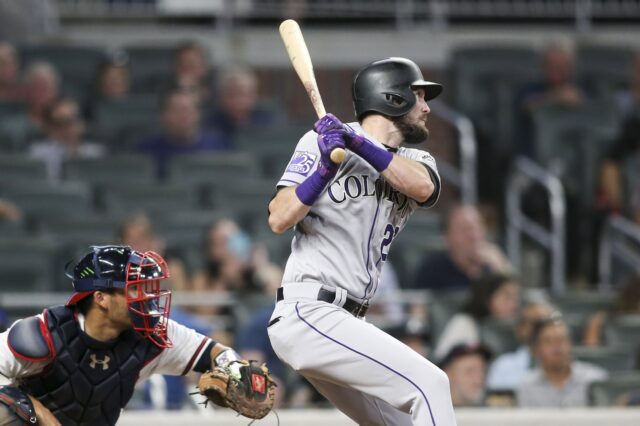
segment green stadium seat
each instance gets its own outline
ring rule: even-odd
[[[515,335],[515,325],[513,322],[492,320],[493,319],[485,319],[482,323],[480,329],[480,341],[490,348],[494,357],[504,353],[513,351],[517,349],[519,345]]]
[[[605,325],[605,338],[608,345],[626,346],[636,350],[640,350],[640,315],[623,315],[612,319],[607,323]]]
[[[131,144],[136,142],[134,136],[153,132],[157,125],[159,113],[159,104],[156,96],[138,96],[118,101],[105,101],[98,104],[96,108],[95,119],[95,126],[94,131],[101,142],[108,143],[111,147],[128,148]]]
[[[81,216],[90,212],[92,208],[91,193],[88,187],[80,182],[49,183],[45,182],[34,184],[27,181],[0,187],[0,195],[12,201],[30,218],[39,222],[45,222],[56,217],[74,217]]]
[[[628,372],[634,370],[635,357],[634,353],[625,348],[615,347],[585,347],[575,346],[573,349],[573,354],[576,359],[594,364],[611,372]]]
[[[284,171],[292,155],[299,140],[304,134],[310,130],[310,126],[283,125],[275,128],[263,129],[247,129],[238,132],[235,142],[237,147],[244,151],[251,152],[259,158],[266,176],[274,179],[278,179]]]
[[[149,214],[170,214],[180,211],[199,210],[198,195],[197,190],[189,185],[174,183],[160,184],[138,185],[132,184],[116,186],[115,185],[105,189],[104,199],[108,210],[112,213],[126,214],[136,212],[145,212]]]
[[[429,303],[430,321],[432,325],[432,340],[436,342],[446,324],[455,314],[459,312],[468,297],[468,292],[464,291],[452,291],[450,292],[436,294],[432,294],[431,299]]]
[[[603,407],[617,406],[620,401],[631,392],[638,392],[640,389],[640,374],[636,373],[628,373],[612,376],[609,380],[592,383],[590,387],[590,401],[592,406]]]
[[[47,172],[45,163],[40,160],[33,159],[26,155],[13,154],[11,155],[0,155],[0,182],[16,184],[21,182],[40,181],[45,181],[47,178]]]
[[[62,268],[56,269],[56,260],[57,246],[51,239],[35,238],[4,238],[0,239],[0,280],[3,292],[16,291],[47,291],[53,289],[56,280]]]
[[[241,226],[249,232],[254,232],[260,221],[267,221],[268,215],[268,204],[275,192],[275,183],[264,179],[256,178],[249,178],[236,181],[231,184],[214,187],[214,207],[226,210],[232,210],[237,213],[236,220],[238,220]]]
[[[173,70],[173,66],[175,47],[169,46],[148,46],[141,45],[137,46],[126,46],[125,50],[129,58],[131,72],[133,84],[133,90],[137,93],[156,93],[169,83],[169,78]]]
[[[214,153],[205,153],[190,155],[184,155],[173,158],[170,167],[170,175],[172,180],[197,184],[203,184],[213,186],[227,186],[238,180],[260,177],[261,171],[260,167],[254,155],[248,152],[218,152]]]
[[[84,182],[92,185],[105,186],[111,184],[122,184],[127,183],[131,185],[141,184],[146,185],[155,181],[154,166],[149,156],[143,155],[128,154],[96,159],[80,159],[67,161],[64,166],[64,175],[66,180],[75,180]]]
[[[100,64],[105,61],[106,55],[104,48],[100,47],[86,46],[56,45],[44,45],[27,46],[21,49],[22,57],[22,63],[27,64],[37,61],[45,61],[51,63],[60,74],[64,85],[74,85],[83,89],[88,89]]]
[[[572,315],[582,318],[585,323],[589,317],[597,312],[607,310],[613,299],[614,294],[606,294],[594,292],[571,292],[566,294],[557,296],[554,301],[560,312],[564,315]]]
[[[605,99],[618,91],[625,89],[629,87],[631,77],[630,73],[633,65],[634,53],[633,49],[626,47],[607,45],[583,45],[578,47],[576,57],[576,62],[577,80],[586,90],[591,96],[600,99]]]

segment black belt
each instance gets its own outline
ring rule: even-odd
[[[344,309],[356,317],[360,318],[365,316],[369,306],[368,302],[362,303],[354,299],[347,297],[347,299],[342,307]],[[318,293],[317,300],[322,301],[333,304],[336,296],[336,291],[321,288]],[[281,301],[284,299],[283,288],[279,287],[277,290],[277,301]]]

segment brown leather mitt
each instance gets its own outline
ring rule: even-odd
[[[244,416],[254,419],[260,419],[266,416],[271,410],[274,404],[276,384],[270,376],[266,364],[259,365],[254,361],[233,361],[224,366],[219,366],[203,374],[199,380],[198,387],[201,395],[207,396],[207,400],[224,407],[229,407]]]

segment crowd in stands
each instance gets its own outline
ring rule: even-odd
[[[420,254],[416,269],[397,274],[394,268],[404,264],[391,256],[384,268],[376,300],[370,310],[370,317],[399,339],[443,368],[449,378],[455,406],[579,407],[591,404],[591,384],[615,376],[615,371],[581,360],[571,347],[609,349],[615,344],[611,328],[640,316],[640,280],[636,277],[623,286],[614,300],[600,299],[598,308],[579,318],[552,296],[526,289],[501,248],[500,230],[488,227],[479,206],[455,205],[442,216],[442,229],[423,238],[443,238],[443,249]],[[263,99],[257,72],[241,65],[219,70],[203,48],[191,42],[177,46],[170,54],[168,72],[140,73],[137,62],[125,51],[106,54],[84,83],[74,81],[43,58],[22,64],[20,50],[8,43],[0,41],[0,156],[14,154],[44,163],[44,181],[54,185],[68,182],[67,166],[75,160],[99,160],[126,153],[149,160],[152,184],[172,181],[172,166],[179,157],[253,153],[240,143],[243,133],[265,134],[281,127],[294,125],[274,99]],[[267,238],[258,222],[266,219],[266,203],[256,209],[264,218],[230,208],[231,202],[211,206],[209,191],[236,189],[238,176],[224,178],[212,189],[196,181],[199,202],[212,213],[187,245],[165,238],[160,223],[174,212],[141,212],[132,204],[104,242],[118,242],[142,250],[153,250],[165,256],[171,269],[170,287],[179,295],[202,294],[220,303],[187,303],[171,309],[179,321],[238,349],[244,357],[268,362],[279,389],[278,405],[293,407],[325,404],[322,398],[278,360],[269,343],[266,328],[282,273],[283,259],[274,248],[288,243]],[[616,104],[621,118],[618,134],[607,146],[598,167],[593,214],[624,214],[640,224],[640,172],[630,176],[628,161],[640,161],[640,55],[635,60],[628,90],[616,94]],[[551,106],[569,109],[584,107],[593,95],[575,80],[573,56],[563,47],[554,43],[543,52],[542,80],[527,83],[514,92],[519,135],[511,153],[536,157],[535,111]],[[0,169],[0,233],[7,226],[26,227],[26,236],[37,237],[50,223],[33,220],[19,202],[3,195],[3,186],[21,182],[6,182]],[[190,378],[167,378],[166,408],[179,408],[191,404],[186,391]],[[582,211],[568,187],[570,248],[584,244]],[[628,372],[639,373],[640,331],[625,349],[630,357]],[[91,187],[96,204],[108,202],[109,182]],[[613,403],[640,404],[640,395],[630,392],[618,397]],[[252,185],[276,183],[276,179],[257,172]],[[259,160],[248,156],[242,170],[260,169]],[[153,380],[144,400],[156,400]],[[8,325],[9,317],[0,310],[0,330]],[[143,183],[133,180],[123,184],[134,188]],[[296,140],[278,141],[292,149]],[[140,110],[128,110],[131,105],[140,105]],[[182,212],[187,206],[173,206]],[[407,290],[417,296],[405,297]],[[505,173],[504,165],[495,173]]]

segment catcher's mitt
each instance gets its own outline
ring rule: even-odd
[[[224,407],[229,407],[244,416],[254,419],[260,419],[266,416],[272,409],[274,402],[276,384],[270,376],[265,364],[258,366],[255,361],[233,361],[223,366],[219,366],[205,373],[200,377],[198,385],[200,394],[205,395],[207,400]]]

